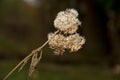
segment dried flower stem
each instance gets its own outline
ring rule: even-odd
[[[19,67],[23,65],[21,64],[25,64],[23,63],[26,62],[25,65],[27,63],[26,60],[29,61],[32,56],[37,52],[40,52],[42,48],[46,46],[50,40],[47,40],[43,45],[38,48],[34,50],[27,56],[18,64],[5,76],[3,80],[7,80],[10,75]],[[54,32],[54,35],[53,38],[55,35],[56,34],[60,31],[58,30]]]
[[[59,29],[56,32],[48,34],[48,39],[43,45],[38,48],[34,50],[27,56],[16,66],[14,66],[16,67],[12,69],[3,80],[7,80],[8,77],[18,68],[19,68],[19,71],[22,70],[22,69],[29,60],[31,59],[31,64],[29,70],[29,76],[30,78],[32,74],[35,70],[36,65],[37,65],[41,58],[42,54],[42,52],[39,56],[39,54],[42,50],[43,47],[48,44],[51,46],[49,47],[55,50],[54,53],[58,55],[62,54],[60,55],[62,55],[65,50],[65,49],[69,49],[72,51],[70,52],[75,52],[82,48],[82,45],[85,44],[85,38],[81,36],[77,33],[78,27],[79,25],[80,27],[81,23],[78,18],[78,12],[74,9],[67,9],[64,11],[60,11],[57,15],[54,21],[54,24],[55,28]],[[70,36],[65,36],[67,34]],[[63,34],[61,33],[59,32],[63,32]]]

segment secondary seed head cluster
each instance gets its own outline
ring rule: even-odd
[[[62,11],[58,13],[54,21],[54,24],[55,28],[56,28],[61,32],[57,34],[51,33],[48,34],[48,37],[50,48],[54,49],[54,53],[57,55],[63,54],[63,51],[64,53],[66,49],[70,50],[70,52],[75,52],[79,50],[81,47],[82,49],[82,45],[85,44],[85,38],[81,36],[77,33],[78,27],[79,25],[80,27],[81,23],[77,17],[78,17],[78,12],[74,9],[67,9],[64,11]],[[69,36],[64,36],[67,35]]]

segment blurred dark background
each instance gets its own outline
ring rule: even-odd
[[[79,19],[82,23],[82,24],[81,28],[80,26],[78,32],[83,36],[85,36],[86,40],[86,44],[84,45],[82,49],[75,53],[71,53],[67,52],[63,55],[61,56],[57,56],[53,55],[53,50],[50,49],[48,45],[43,49],[43,56],[41,61],[36,72],[33,76],[34,80],[40,80],[38,79],[45,80],[120,80],[120,25],[120,0],[0,0],[0,79],[2,79],[16,64],[26,56],[34,49],[42,45],[47,39],[47,34],[56,30],[53,25],[53,22],[58,12],[66,9],[67,8],[72,8],[76,9],[79,13]],[[29,64],[20,73],[16,72],[13,74],[9,80],[26,80]]]

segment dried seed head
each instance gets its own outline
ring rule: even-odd
[[[48,34],[48,37],[50,48],[54,49],[54,53],[57,55],[63,54],[63,51],[64,53],[66,49],[70,50],[70,52],[75,52],[82,48],[82,45],[85,44],[85,38],[81,36],[76,32],[78,28],[79,25],[81,25],[81,23],[78,19],[77,16],[78,18],[78,12],[74,9],[67,9],[64,11],[62,11],[58,13],[56,19],[54,20],[54,24],[55,28],[57,28],[60,32],[64,32],[62,33],[58,33],[56,34],[52,33]],[[67,34],[69,35],[66,35]],[[67,36],[64,36],[65,35]]]
[[[71,52],[75,52],[82,48],[82,45],[85,44],[85,38],[81,36],[80,37],[78,33],[76,33],[76,34],[68,36],[67,38],[66,36],[67,48],[71,50]]]
[[[79,25],[81,25],[81,22],[78,20],[77,15],[78,17],[78,12],[74,9],[67,9],[64,11],[62,11],[58,13],[56,19],[55,17],[54,24],[55,28],[59,29],[59,30],[64,32],[65,34],[69,33],[72,34],[70,33],[75,33],[77,30]]]
[[[54,33],[50,33],[49,32],[48,37],[50,48],[54,49],[54,52],[56,55],[63,54],[63,52],[66,50],[64,50],[66,46],[66,45],[65,41],[66,43],[65,38],[64,36],[60,34],[56,34],[56,36]],[[54,37],[53,38],[53,36],[54,36]]]

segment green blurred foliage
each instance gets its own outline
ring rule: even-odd
[[[112,73],[112,69],[106,66],[101,66],[85,65],[64,65],[49,63],[41,63],[39,66],[39,68],[37,68],[35,73],[33,75],[32,79],[35,80],[41,80],[39,79],[44,80],[119,80],[120,78],[120,76],[119,75],[115,75]],[[28,64],[27,67],[22,70],[22,71],[18,73],[17,70],[13,75],[12,74],[8,80],[26,80],[27,78],[28,66]],[[11,69],[10,68],[14,67],[13,65],[14,65],[18,62],[14,61],[5,61],[9,64],[5,64],[4,62],[0,61],[1,64],[0,65],[1,66],[0,71],[1,71],[0,78],[2,80],[2,78],[6,72],[7,72]],[[8,65],[9,67],[8,69],[7,67]],[[12,66],[11,64],[12,63]]]

